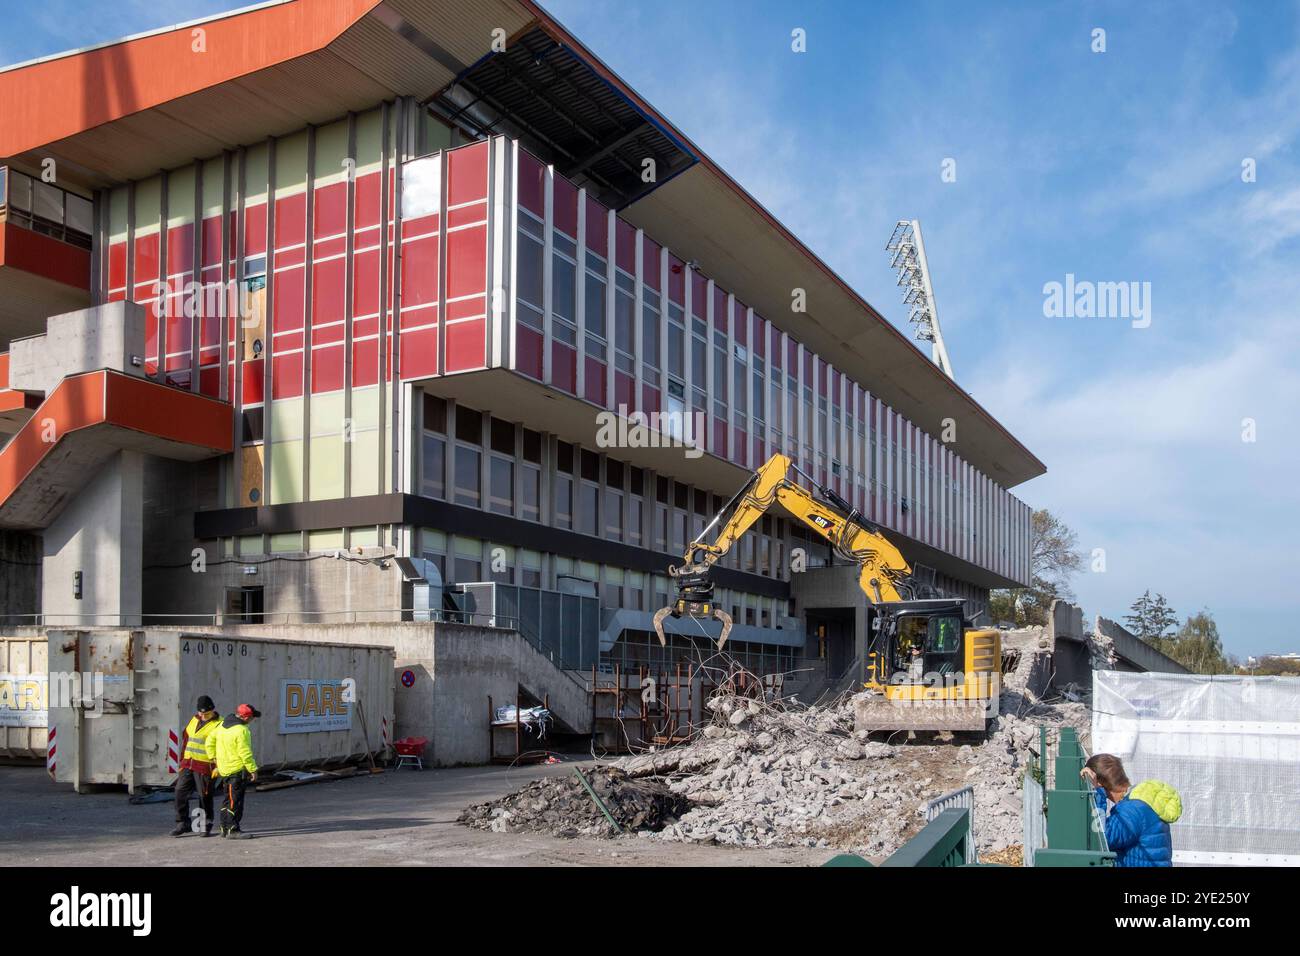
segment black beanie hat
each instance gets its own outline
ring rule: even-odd
[[[214,710],[215,706],[213,700],[208,696],[204,695],[199,697],[197,703],[197,710],[200,712]]]

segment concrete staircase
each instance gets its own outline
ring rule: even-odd
[[[801,702],[809,705],[828,701],[856,687],[858,683],[858,661],[853,662],[843,674],[836,675],[826,672],[826,662],[813,658],[802,658],[796,661],[793,669],[797,676],[785,680],[784,697],[796,696]]]

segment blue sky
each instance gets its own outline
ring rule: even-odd
[[[1208,607],[1234,654],[1300,650],[1296,542],[1300,537],[1300,457],[1294,420],[1300,409],[1300,7],[1292,3],[805,3],[549,0],[548,8],[895,323],[907,324],[882,245],[899,217],[922,220],[940,315],[957,380],[1048,465],[1048,474],[1013,490],[1033,506],[1050,508],[1078,531],[1082,550],[1104,549],[1106,571],[1080,573],[1073,586],[1087,613],[1119,618],[1145,588],[1164,593],[1181,616]],[[57,0],[11,8],[0,42],[0,61],[9,63],[231,8],[233,2],[121,0],[113,5]],[[1044,285],[1069,275],[1089,281],[1151,283],[1151,324],[1137,329],[1126,319],[1044,317]],[[806,53],[790,50],[794,28],[806,30]],[[1256,182],[1242,182],[1244,159],[1255,160]],[[1106,51],[1091,51],[1096,28],[1105,29]],[[946,159],[955,160],[956,182],[940,179]],[[1255,441],[1243,441],[1243,419],[1254,421]]]

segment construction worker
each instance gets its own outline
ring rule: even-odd
[[[210,836],[214,817],[214,796],[212,776],[214,758],[208,746],[212,733],[217,729],[219,716],[210,697],[205,695],[198,697],[195,713],[183,731],[181,743],[182,756],[175,792],[176,825],[170,834],[176,838],[191,832],[200,832],[205,837]],[[189,803],[192,793],[197,795],[201,813],[200,825],[192,825],[189,813]]]
[[[1172,867],[1172,840],[1170,825],[1181,817],[1181,798],[1174,788],[1158,780],[1148,780],[1132,787],[1119,757],[1105,753],[1092,755],[1081,772],[1083,779],[1095,789],[1094,798],[1099,814],[1105,814],[1108,799],[1113,805],[1105,819],[1105,836],[1110,850],[1116,853],[1116,867]]]
[[[247,836],[240,828],[243,812],[245,793],[248,784],[256,781],[258,768],[253,755],[249,722],[261,716],[260,711],[244,702],[236,708],[235,713],[226,717],[213,735],[212,749],[222,790],[223,804],[219,811],[220,835],[224,838],[243,838]]]

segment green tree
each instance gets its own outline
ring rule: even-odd
[[[1228,674],[1232,669],[1224,654],[1216,622],[1209,611],[1204,609],[1197,614],[1189,616],[1172,641],[1173,646],[1167,653],[1191,672],[1199,674]]]
[[[1045,625],[1052,600],[1056,598],[1073,599],[1074,595],[1069,585],[1070,577],[1082,567],[1084,557],[1077,549],[1077,534],[1059,518],[1044,508],[1032,512],[1030,566],[1032,587],[997,590],[990,593],[989,612],[994,623],[1006,621],[1021,625]]]
[[[1177,616],[1162,594],[1157,593],[1153,599],[1149,589],[1130,607],[1133,613],[1126,615],[1125,619],[1134,635],[1161,651],[1167,653],[1173,643],[1171,631],[1178,623]]]

